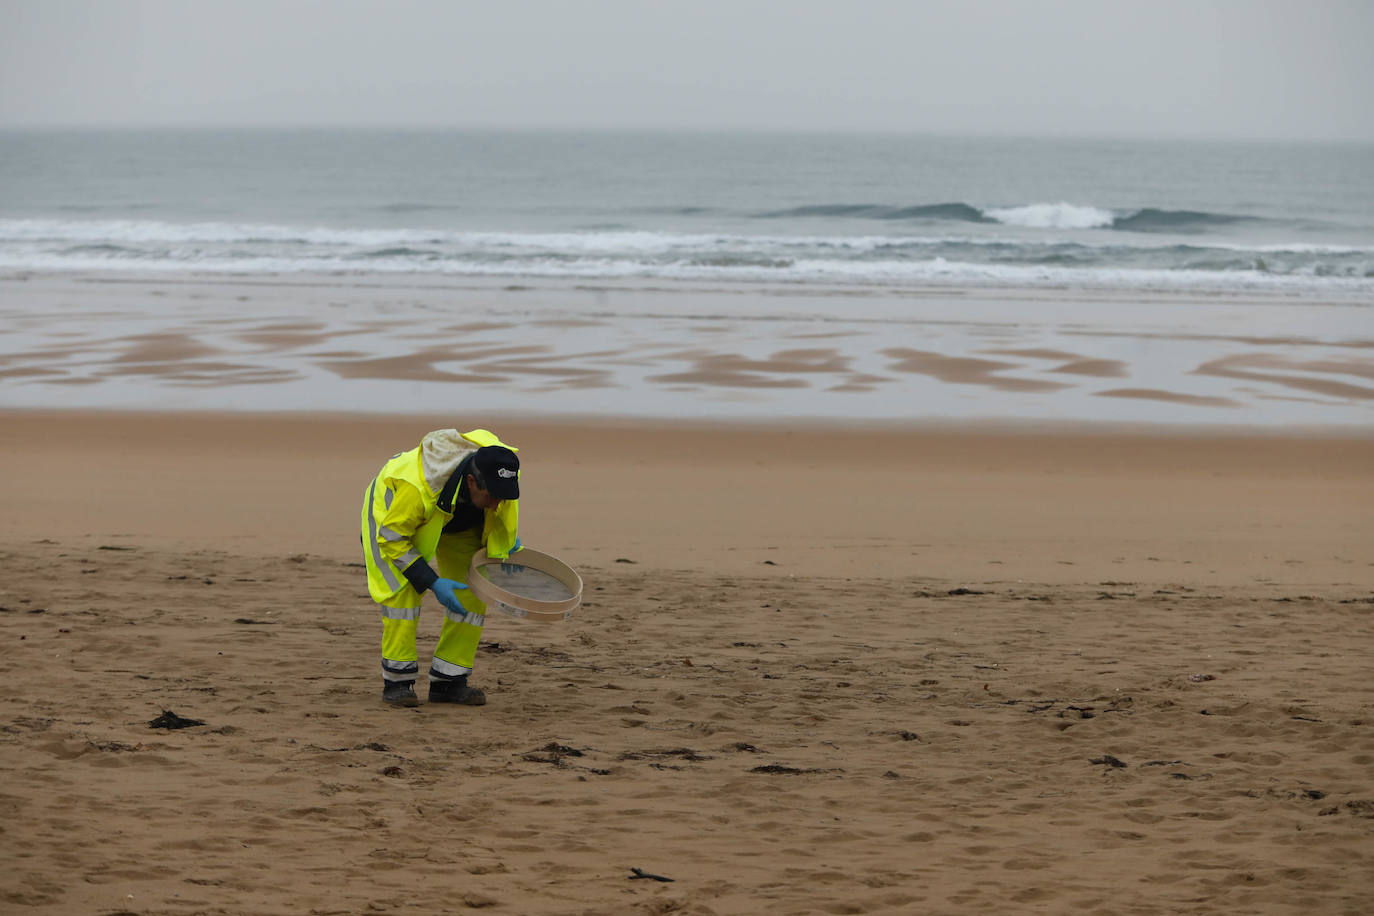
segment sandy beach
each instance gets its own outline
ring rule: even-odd
[[[0,24],[0,336],[0,916],[1180,916],[1372,916],[1374,912],[1374,104],[1372,2],[715,4],[198,2],[66,3],[14,0]],[[407,605],[428,500],[376,482],[384,465],[427,441],[426,480],[461,522],[433,564],[450,580],[483,508],[492,554],[520,536],[526,571],[478,571],[462,615],[421,593],[416,666],[409,659],[413,606],[383,616],[367,582]],[[486,429],[520,453],[468,463],[454,430]],[[518,508],[457,489],[461,467],[478,470],[493,499],[518,476]],[[543,607],[475,606],[469,600],[503,583]],[[466,583],[432,582],[451,607]]]
[[[0,418],[6,511],[0,519],[0,664],[3,668],[0,910],[36,914],[330,914],[482,910],[501,913],[1365,913],[1374,894],[1374,553],[1374,441],[1367,437],[1116,430],[880,429],[817,424],[715,425],[422,416],[6,410]],[[486,424],[523,450],[522,536],[583,572],[586,601],[569,622],[546,626],[490,615],[474,679],[490,696],[486,708],[388,710],[378,701],[378,619],[365,591],[355,531],[359,493],[381,462],[430,428]],[[436,604],[421,619],[422,660],[438,629]],[[149,727],[166,711],[204,723],[184,728]]]
[[[710,4],[196,2],[63,3],[13,0],[0,18],[0,850],[0,916],[1022,916],[1374,916],[1374,55],[1374,2],[1032,3]],[[432,561],[449,580],[480,516],[493,554],[518,535],[527,552],[466,582],[420,595],[417,664],[409,659],[414,607],[380,609],[371,596],[410,605],[430,497],[376,484],[381,469],[426,441],[425,479],[464,528]],[[520,453],[468,463],[454,431],[488,430]],[[518,477],[518,508],[457,486],[466,466],[494,499]],[[471,603],[504,583],[535,606]]]

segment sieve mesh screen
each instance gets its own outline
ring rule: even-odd
[[[503,568],[503,564],[489,563],[479,567],[478,572],[495,586],[509,593],[525,598],[541,601],[562,601],[573,597],[573,592],[562,582],[550,574],[524,566],[511,564]]]

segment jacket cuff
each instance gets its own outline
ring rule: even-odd
[[[424,559],[418,559],[402,571],[404,575],[417,592],[423,592],[431,588],[439,576],[428,564]]]

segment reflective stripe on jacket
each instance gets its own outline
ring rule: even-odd
[[[393,607],[418,607],[421,598],[402,572],[419,558],[432,563],[442,529],[453,516],[438,505],[439,494],[463,460],[482,446],[499,445],[517,451],[483,428],[460,434],[455,428],[429,432],[418,447],[391,457],[365,491],[361,517],[361,530],[370,595],[376,602]],[[518,519],[518,500],[503,501],[496,511],[484,511],[482,542],[492,558],[504,559],[514,545]]]

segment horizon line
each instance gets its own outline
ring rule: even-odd
[[[275,122],[46,122],[0,122],[0,132],[132,132],[299,131],[451,133],[682,135],[822,136],[951,139],[1239,143],[1343,144],[1360,145],[1374,144],[1374,135],[1335,135],[1213,134],[1189,132],[1160,132],[1053,130],[1038,132],[1018,130],[856,127],[700,125],[528,124],[506,124],[492,123],[454,124],[407,122],[350,123],[342,122],[287,123]]]

